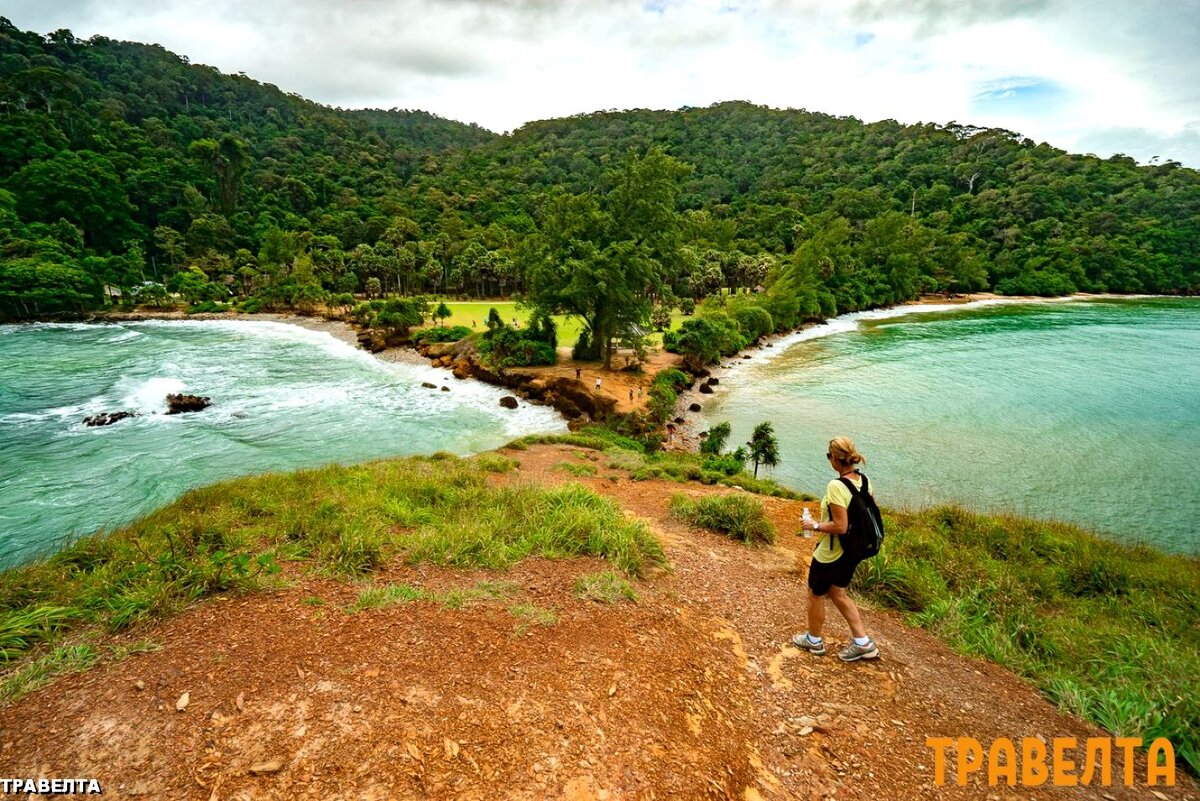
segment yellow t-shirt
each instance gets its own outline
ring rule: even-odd
[[[829,510],[829,505],[834,504],[847,509],[853,496],[840,479],[834,479],[828,483],[825,495],[821,500],[819,518],[822,524],[826,522],[832,522],[832,516]],[[813,554],[815,560],[824,563],[830,563],[835,561],[843,555],[843,549],[840,543],[840,535],[828,534],[822,538]],[[861,478],[849,477],[851,482],[857,489],[861,490],[862,484]],[[874,483],[870,488],[873,497]]]

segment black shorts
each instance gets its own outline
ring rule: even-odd
[[[843,588],[848,586],[859,563],[844,554],[832,563],[824,563],[813,559],[810,564],[807,582],[809,587],[816,596],[823,596],[827,594],[831,586]]]

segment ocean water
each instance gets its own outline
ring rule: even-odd
[[[525,433],[566,430],[562,418],[550,408],[528,405],[509,411],[498,406],[502,391],[473,381],[455,381],[446,370],[382,362],[330,335],[280,323],[244,321],[153,321],[121,324],[42,324],[0,327],[0,568],[58,549],[66,539],[126,523],[173,500],[188,489],[236,476],[442,450],[462,454],[488,450]],[[165,416],[165,394],[186,392],[212,397],[213,405],[200,413]],[[83,418],[103,411],[135,410],[140,416],[97,429],[83,426]],[[450,393],[420,387],[422,380],[451,387]]]
[[[1077,523],[1112,538],[1194,555],[1200,553],[1200,341],[1200,300],[1145,298],[906,308],[849,315],[790,337],[732,368],[714,396],[700,396],[706,426],[728,419],[734,428],[730,443],[745,442],[755,424],[770,419],[780,441],[782,464],[769,474],[784,484],[820,496],[833,473],[823,455],[830,437],[848,435],[868,458],[866,470],[882,504],[908,508],[953,501],[977,510],[1005,512]]]

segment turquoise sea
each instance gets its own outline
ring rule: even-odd
[[[830,437],[849,435],[869,460],[866,470],[884,506],[912,507],[952,501],[974,509],[1070,521],[1120,540],[1146,542],[1176,553],[1200,554],[1200,299],[1143,298],[906,308],[849,315],[789,337],[745,361],[735,360],[714,396],[699,396],[705,426],[728,419],[734,428],[730,443],[745,442],[755,424],[770,419],[780,440],[782,463],[771,475],[785,484],[820,496],[832,473],[823,455]]]
[[[123,524],[167,503],[186,490],[234,476],[440,450],[463,454],[494,448],[526,432],[566,430],[564,422],[551,408],[526,405],[511,411],[498,406],[502,391],[473,381],[455,381],[446,370],[383,362],[327,334],[272,321],[154,321],[133,323],[0,326],[0,568],[53,550],[67,538]],[[210,396],[214,405],[200,413],[165,416],[165,394],[180,391]],[[83,417],[119,409],[138,412],[140,416],[100,428],[84,427]],[[450,387],[451,392],[421,388],[422,380]]]

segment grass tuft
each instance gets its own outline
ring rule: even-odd
[[[704,497],[694,501],[679,493],[671,497],[670,508],[671,515],[692,525],[709,529],[749,544],[768,544],[774,542],[776,530],[766,516],[762,502],[739,494]]]
[[[603,603],[612,604],[637,601],[637,595],[632,585],[622,577],[611,571],[601,571],[580,576],[573,584],[573,594],[583,600],[592,600]]]
[[[593,464],[581,464],[563,461],[556,464],[552,467],[553,470],[567,472],[577,477],[593,477],[597,475],[597,467]]]

